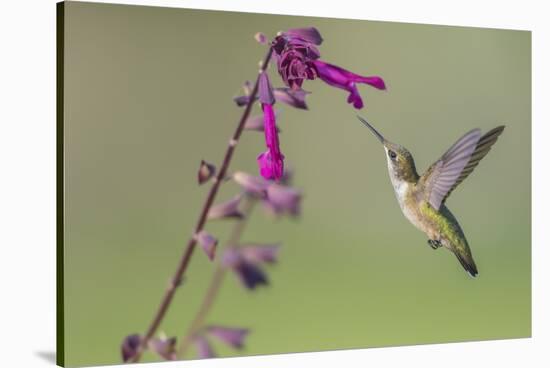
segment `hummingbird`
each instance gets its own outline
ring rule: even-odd
[[[503,131],[505,126],[499,126],[489,131],[482,136],[480,129],[474,129],[466,133],[459,139],[436,161],[420,176],[417,173],[413,157],[407,149],[386,139],[370,124],[358,115],[359,120],[367,126],[383,145],[385,152],[390,179],[396,196],[404,216],[417,228],[427,235],[429,246],[434,250],[443,246],[454,254],[464,269],[474,278],[479,272],[473,258],[472,253],[463,231],[455,217],[444,203],[451,193],[474,169],[487,154]]]

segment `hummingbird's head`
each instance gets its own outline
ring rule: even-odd
[[[366,125],[382,144],[384,148],[386,156],[389,173],[392,178],[400,181],[415,182],[418,180],[418,176],[413,158],[410,152],[405,147],[391,142],[386,139],[371,125],[364,119],[358,115],[359,120]]]

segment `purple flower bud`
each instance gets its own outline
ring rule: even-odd
[[[305,41],[312,43],[316,45],[320,45],[323,40],[318,30],[314,27],[307,27],[303,28],[288,29],[285,33],[291,37],[300,38]]]
[[[244,340],[249,332],[249,329],[235,328],[231,328],[219,326],[211,326],[207,328],[207,333],[214,337],[218,339],[222,342],[236,349],[242,349],[244,345]]]
[[[267,44],[267,38],[265,34],[261,32],[257,32],[254,37],[256,41],[260,43],[261,44]]]
[[[229,218],[233,218],[242,219],[243,215],[238,208],[241,198],[240,196],[237,196],[232,199],[223,203],[216,205],[211,207],[208,213],[207,217],[209,220],[216,219]]]
[[[247,105],[250,99],[249,97],[250,95],[252,90],[252,86],[250,82],[250,81],[247,80],[243,85],[244,96],[235,97],[234,100],[238,106],[242,106]]]
[[[237,106],[241,107],[242,106],[247,105],[250,99],[249,96],[245,95],[241,96],[235,97],[233,99],[237,105]]]
[[[141,342],[141,337],[137,334],[132,334],[125,337],[122,343],[121,348],[121,353],[123,362],[127,362],[136,356],[139,347]]]
[[[301,192],[293,188],[273,183],[267,188],[267,198],[264,202],[265,206],[269,209],[276,215],[280,215],[286,213],[290,214],[292,216],[298,216],[300,212]]]
[[[303,109],[307,110],[308,108],[306,104],[305,99],[306,95],[310,93],[305,91],[301,89],[281,88],[274,88],[274,94],[276,101],[284,103],[299,109]]]
[[[176,360],[176,340],[175,336],[170,338],[154,338],[149,341],[149,348],[160,356],[166,360]]]
[[[212,358],[216,356],[210,344],[206,338],[202,336],[196,336],[194,339],[194,343],[196,347],[197,353],[198,358],[203,359],[208,358]]]
[[[247,193],[254,195],[261,198],[265,198],[267,194],[267,188],[269,184],[267,181],[260,177],[253,176],[243,172],[238,172],[233,173],[233,178],[235,182],[239,184]]]
[[[270,244],[268,245],[244,245],[239,248],[242,256],[246,261],[253,263],[275,263],[277,259],[277,256],[280,246],[279,244]]]
[[[197,241],[200,245],[204,252],[206,253],[210,260],[213,260],[215,255],[216,247],[218,243],[218,240],[210,234],[204,230],[202,230],[196,235]]]
[[[199,185],[201,185],[209,180],[214,176],[216,172],[216,168],[214,165],[207,162],[201,159],[201,163],[198,172],[198,181]]]
[[[319,77],[326,83],[332,86],[349,91],[348,103],[351,103],[357,109],[361,109],[363,106],[363,102],[355,84],[357,83],[362,83],[370,85],[378,89],[382,90],[386,89],[383,79],[377,76],[364,77],[353,73],[340,67],[319,60],[315,60],[313,63]]]
[[[224,254],[222,262],[223,265],[232,269],[245,287],[252,290],[261,284],[267,285],[268,281],[266,276],[260,268],[253,263],[246,260],[237,248],[228,248]]]

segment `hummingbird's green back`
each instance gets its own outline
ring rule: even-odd
[[[428,203],[424,201],[420,207],[420,211],[427,223],[426,225],[430,227],[439,234],[439,240],[443,246],[454,253],[462,265],[472,276],[476,276],[478,272],[467,240],[462,229],[457,220],[450,210],[444,204],[437,211]]]

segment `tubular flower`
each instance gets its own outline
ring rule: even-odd
[[[283,176],[284,166],[284,155],[280,152],[278,133],[276,123],[275,114],[273,108],[275,101],[272,88],[266,73],[262,72],[260,76],[259,89],[259,95],[264,117],[264,132],[266,145],[268,149],[257,157],[260,173],[265,179],[272,180],[278,180]]]
[[[356,85],[358,83],[367,84],[375,88],[382,90],[386,89],[383,79],[377,76],[362,76],[335,65],[322,61],[317,46],[322,43],[322,39],[318,31],[312,27],[307,28],[291,29],[278,35],[272,43],[279,73],[286,85],[295,90],[300,90],[305,79],[312,80],[319,78],[331,86],[346,90],[350,93],[348,100],[356,109],[361,109],[364,105]]]

